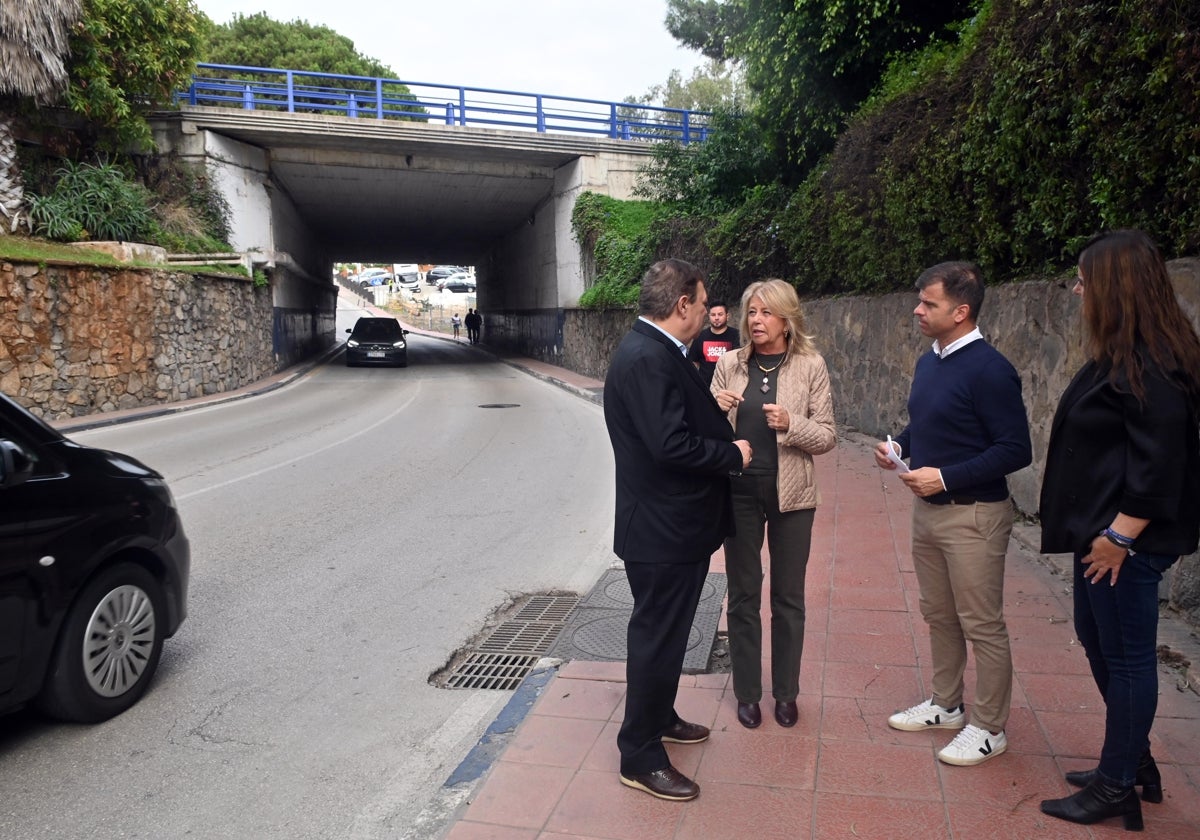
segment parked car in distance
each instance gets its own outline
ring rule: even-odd
[[[393,275],[387,269],[381,268],[369,268],[363,270],[357,277],[358,281],[367,285],[374,286],[387,285],[392,281]]]
[[[396,275],[396,283],[402,288],[413,290],[417,290],[420,284],[419,273],[405,273]]]
[[[439,282],[439,289],[459,293],[472,293],[476,291],[476,282],[471,276],[465,273],[461,273],[452,275]]]
[[[125,712],[143,696],[153,679],[165,640],[175,634],[186,616],[191,551],[173,498],[162,476],[129,456],[84,446],[68,439],[8,397],[0,393],[0,714],[31,704],[53,717],[92,724]]]
[[[465,269],[459,266],[436,266],[426,274],[426,283],[429,285],[440,285],[440,281],[454,274],[463,273]]]
[[[353,366],[367,364],[393,365],[403,367],[407,367],[407,355],[406,336],[409,331],[402,329],[396,318],[384,317],[360,317],[352,328],[345,331],[350,334],[346,343],[345,360],[346,366]]]

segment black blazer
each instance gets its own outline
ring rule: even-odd
[[[731,427],[697,371],[665,334],[639,319],[617,347],[607,373],[604,392],[604,414],[614,452],[616,483],[614,552],[626,562],[679,563],[706,561],[732,530],[729,474],[742,466],[741,452],[733,443]]]
[[[1042,551],[1051,553],[1087,551],[1093,539],[1109,525],[1117,512],[1151,521],[1133,546],[1138,551],[1180,556],[1196,550],[1200,528],[1200,438],[1196,413],[1189,407],[1185,392],[1147,360],[1144,374],[1145,400],[1140,404],[1125,385],[1116,388],[1109,382],[1107,369],[1089,361],[1076,375],[1061,398],[1052,426],[1041,495]]]

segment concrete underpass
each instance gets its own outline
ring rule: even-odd
[[[153,122],[157,147],[206,172],[231,204],[232,245],[266,267],[272,283],[278,332],[290,337],[310,326],[309,345],[328,346],[325,334],[336,296],[331,277],[333,263],[347,261],[475,265],[478,305],[488,321],[489,341],[541,357],[553,339],[563,307],[574,307],[585,288],[581,254],[569,223],[575,199],[585,189],[621,199],[631,199],[639,168],[649,160],[652,143],[584,136],[319,115],[190,106],[158,115]]]

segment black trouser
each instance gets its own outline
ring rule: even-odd
[[[708,571],[709,560],[706,556],[701,562],[676,564],[626,563],[625,568],[634,603],[627,634],[627,683],[624,718],[618,737],[621,774],[640,774],[662,769],[670,765],[667,753],[661,742],[662,733],[680,719],[673,708],[692,625]]]
[[[762,652],[761,595],[764,575],[761,557],[765,525],[770,561],[771,650],[772,694],[777,701],[796,701],[799,689],[799,673],[805,633],[805,581],[815,509],[780,512],[775,475],[747,474],[734,478],[732,495],[736,535],[725,540],[725,558],[728,587],[728,626],[734,693],[740,703],[758,702],[762,696]]]

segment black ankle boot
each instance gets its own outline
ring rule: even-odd
[[[1140,802],[1133,787],[1122,788],[1108,784],[1098,778],[1076,794],[1062,799],[1041,801],[1041,811],[1045,814],[1079,824],[1090,824],[1121,815],[1125,831],[1143,831],[1143,823]]]
[[[1145,802],[1158,803],[1163,802],[1163,794],[1160,773],[1150,752],[1148,750],[1142,757],[1136,772],[1135,785],[1142,787],[1141,797]],[[1068,772],[1065,776],[1067,783],[1077,787],[1085,787],[1095,780],[1097,773],[1096,769]]]

